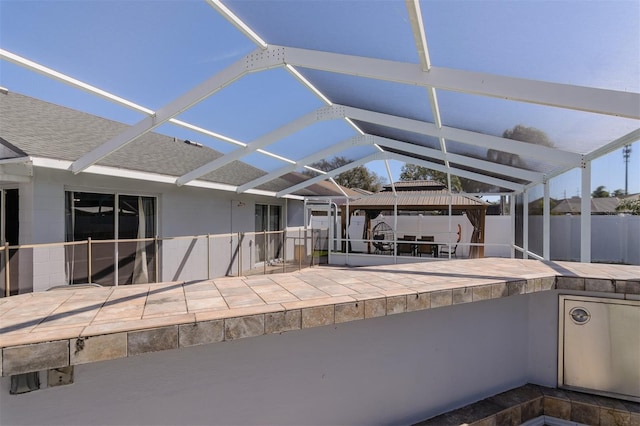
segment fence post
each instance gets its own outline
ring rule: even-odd
[[[155,257],[154,255],[155,279],[156,283],[159,283],[159,244],[158,237],[159,236],[155,235],[154,245]]]
[[[210,234],[207,234],[207,279],[209,280],[211,279],[210,262]]]
[[[286,271],[286,230],[287,229],[283,230],[282,239],[283,243],[282,245],[283,249],[282,253],[283,265],[283,273],[287,272]]]
[[[91,237],[88,237],[87,244],[87,263],[88,279],[88,283],[92,283],[92,250]]]
[[[238,239],[237,241],[238,247],[238,277],[240,277],[242,272],[242,245],[241,243],[243,239],[242,237],[242,233],[238,231],[237,235]]]
[[[313,269],[314,263],[315,250],[314,239],[314,232],[312,227],[311,232],[311,250],[312,254],[311,259],[311,266]]]
[[[263,275],[266,275],[266,266],[268,255],[268,251],[267,234],[265,229],[263,232],[263,246],[264,252],[263,271]]]
[[[302,260],[302,253],[299,252],[299,248],[301,240],[301,230],[299,227],[298,238],[298,247],[295,249],[298,251],[299,263],[299,270],[301,270]]]
[[[10,287],[9,254],[9,243],[5,242],[4,248],[5,258],[4,262],[5,264],[5,297],[9,297],[10,295]]]

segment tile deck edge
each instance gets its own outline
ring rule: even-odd
[[[437,289],[425,291],[407,289],[405,294],[393,295],[374,295],[349,301],[339,297],[335,303],[324,303],[328,300],[323,297],[323,303],[299,308],[287,309],[280,305],[279,308],[271,308],[267,304],[262,312],[235,315],[232,308],[224,315],[210,319],[188,321],[141,328],[134,326],[130,329],[123,329],[109,333],[85,334],[84,330],[77,336],[61,339],[54,339],[2,347],[0,363],[0,376],[7,376],[24,372],[24,368],[17,370],[5,364],[7,354],[14,350],[57,342],[64,342],[72,349],[80,339],[85,346],[91,344],[101,338],[124,334],[127,341],[131,335],[152,334],[161,329],[175,327],[176,331],[175,341],[156,348],[142,345],[145,349],[131,354],[126,347],[124,356],[121,351],[115,350],[106,355],[99,353],[92,359],[75,362],[73,352],[69,350],[67,366],[77,365],[103,361],[157,351],[215,343],[269,334],[281,333],[402,313],[413,312],[507,297],[553,290],[570,290],[585,291],[584,281],[591,278],[555,275],[525,279],[516,278],[490,284],[464,285],[448,289]],[[366,316],[365,306],[367,301],[384,301],[386,308],[384,313]],[[299,311],[301,319],[299,326],[288,321],[281,325],[273,320],[272,315],[297,315]],[[616,293],[626,295],[627,283],[637,281],[611,279]],[[223,336],[208,336],[212,331],[205,327],[211,327],[214,323],[221,325],[223,332]],[[191,327],[189,332],[193,334],[186,345],[180,334],[186,332],[186,327]],[[428,295],[429,303],[409,301],[408,297],[414,296],[418,299],[424,299]],[[50,368],[59,368],[60,361],[52,354],[53,363]],[[40,371],[44,362],[40,353],[37,360]],[[482,294],[479,290],[485,288],[490,289],[489,294]],[[340,309],[340,318],[336,320],[336,307]],[[505,287],[502,291],[494,291],[494,286]],[[612,293],[603,289],[595,292]],[[201,323],[203,329],[199,334],[198,327]],[[247,308],[237,308],[240,312]],[[271,321],[268,327],[265,321]],[[314,315],[322,315],[316,319]]]

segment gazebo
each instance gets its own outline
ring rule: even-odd
[[[442,185],[428,181],[414,181],[410,182],[399,182],[394,184],[396,191],[387,190],[390,186],[381,192],[363,196],[359,198],[341,206],[342,235],[346,237],[346,231],[348,220],[356,211],[365,211],[365,228],[368,238],[371,238],[371,221],[377,217],[381,212],[390,211],[395,215],[401,212],[445,212],[449,214],[461,212],[466,214],[473,227],[469,257],[475,258],[484,256],[484,240],[485,220],[488,204],[479,198],[469,195],[450,193]],[[414,190],[418,188],[423,190]]]

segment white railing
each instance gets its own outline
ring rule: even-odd
[[[104,285],[113,285],[165,281],[210,279],[221,276],[284,272],[313,266],[326,261],[326,251],[318,248],[320,242],[326,247],[327,230],[299,230],[254,232],[132,239],[86,240],[82,241],[34,244],[8,245],[0,246],[0,282],[4,281],[2,295],[7,296],[20,293],[44,290],[62,285],[96,283]]]

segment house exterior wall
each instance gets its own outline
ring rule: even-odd
[[[552,291],[544,295],[530,294],[383,317],[285,333],[154,353],[105,362],[75,366],[75,384],[18,395],[8,395],[9,377],[0,379],[0,415],[3,424],[154,424],[188,425],[203,424],[409,424],[529,382],[554,387],[557,339],[557,294]]]
[[[42,168],[35,168],[32,182],[20,184],[20,244],[60,243],[65,241],[65,207],[64,194],[66,190],[93,192],[108,192],[157,197],[157,229],[159,237],[202,236],[209,234],[227,234],[226,237],[210,238],[209,245],[210,261],[207,265],[207,238],[191,239],[168,239],[161,242],[160,281],[204,279],[237,272],[237,233],[255,231],[255,203],[278,205],[285,211],[285,200],[253,195],[241,195],[228,192],[189,187],[177,187],[172,185],[90,174],[73,175],[68,172]],[[33,280],[35,291],[42,291],[52,286],[65,284],[65,253],[61,246],[24,249],[20,258],[20,280]],[[254,236],[247,236],[243,242],[242,265],[245,270],[252,267],[254,243]],[[302,201],[288,200],[290,208],[302,210]]]

